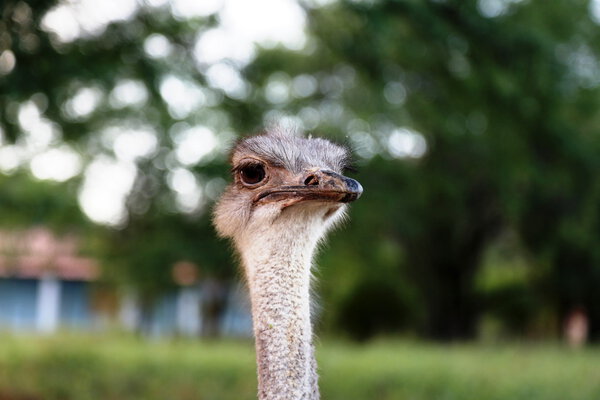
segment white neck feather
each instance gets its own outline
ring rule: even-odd
[[[260,400],[319,400],[316,366],[312,337],[310,297],[311,264],[318,241],[322,238],[328,226],[323,220],[323,213],[308,210],[301,215],[284,210],[271,224],[260,224],[247,230],[245,235],[237,242],[245,269],[251,296],[254,331],[256,343]]]

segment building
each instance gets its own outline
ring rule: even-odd
[[[18,232],[0,232],[0,331],[42,333],[52,333],[58,330],[105,330],[115,328],[142,332],[153,336],[176,335],[191,336],[220,334],[232,336],[251,336],[251,319],[244,290],[237,284],[221,284],[215,281],[187,282],[184,274],[190,263],[178,263],[174,268],[176,281],[181,280],[180,288],[158,300],[149,310],[143,310],[134,293],[118,294],[113,290],[111,295],[99,290],[95,284],[101,272],[96,261],[78,254],[78,239],[73,236],[58,237],[46,228],[38,227]],[[208,315],[216,298],[221,306],[218,310],[218,315]],[[108,307],[103,299],[113,298]]]

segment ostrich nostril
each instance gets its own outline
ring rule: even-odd
[[[317,176],[314,174],[309,174],[304,181],[304,185],[309,186],[314,186],[319,184],[319,180]]]

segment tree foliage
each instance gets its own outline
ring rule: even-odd
[[[224,152],[187,166],[174,161],[177,131],[195,125],[208,126],[225,142],[234,136],[258,131],[271,119],[291,121],[307,129],[345,142],[356,150],[360,179],[366,194],[352,208],[352,218],[320,259],[325,329],[347,329],[362,339],[381,332],[416,331],[437,339],[469,338],[475,336],[482,315],[494,313],[516,332],[526,332],[538,315],[549,312],[560,319],[577,306],[587,310],[596,339],[600,334],[600,185],[600,139],[598,109],[600,105],[600,29],[588,1],[559,0],[542,4],[531,1],[338,1],[319,8],[302,3],[308,16],[307,43],[302,51],[282,47],[262,48],[248,65],[225,64],[239,73],[248,90],[235,94],[214,85],[206,75],[210,66],[198,64],[193,55],[196,37],[219,24],[218,15],[178,20],[165,8],[141,8],[130,21],[109,24],[103,32],[65,43],[41,28],[40,22],[55,1],[22,2],[10,0],[3,5],[0,37],[15,55],[16,68],[0,80],[0,123],[6,139],[18,142],[25,135],[17,117],[20,103],[36,101],[44,116],[60,126],[61,139],[77,145],[87,162],[101,154],[115,158],[115,149],[102,143],[102,130],[107,126],[153,126],[158,143],[155,153],[136,159],[137,179],[128,198],[128,225],[107,231],[105,251],[117,277],[133,284],[151,297],[171,286],[168,266],[179,259],[190,259],[212,274],[232,275],[234,269],[225,244],[215,239],[210,227],[209,206],[227,173]],[[500,244],[508,231],[517,241],[531,272],[522,281],[483,290],[477,283],[489,249]],[[178,211],[170,179],[176,168],[188,169],[202,185],[205,204],[193,213]],[[187,113],[176,113],[165,97],[164,79],[174,75],[203,92],[204,102]],[[149,96],[143,105],[114,106],[110,94],[123,79],[142,82]],[[69,113],[68,101],[83,87],[94,87],[103,94],[96,110],[83,117]],[[143,45],[154,34],[170,41],[169,57],[150,57]],[[505,300],[514,300],[508,314],[496,306]]]

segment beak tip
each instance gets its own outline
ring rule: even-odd
[[[363,192],[363,188],[361,184],[359,182],[355,182],[357,183],[357,187],[355,191],[357,195],[356,199],[360,198]]]
[[[356,200],[361,197],[361,196],[363,192],[363,188],[361,184],[357,181],[353,179],[349,178],[345,179],[346,186],[349,192],[353,195],[353,199],[351,200]]]

